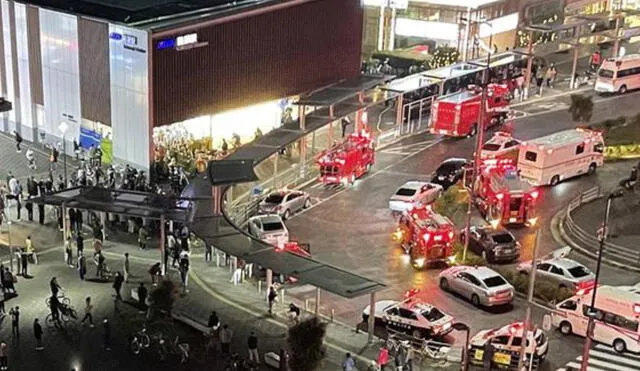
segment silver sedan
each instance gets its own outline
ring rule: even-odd
[[[258,211],[261,214],[277,214],[281,216],[283,220],[287,220],[293,214],[311,206],[311,202],[309,194],[305,192],[296,190],[282,190],[280,191],[272,192],[259,204]]]
[[[454,292],[470,300],[473,305],[478,307],[483,306],[496,306],[510,303],[513,299],[514,295],[514,287],[505,280],[500,274],[489,268],[482,266],[475,267],[467,266],[455,266],[441,272],[439,276],[439,284],[441,289],[447,291]]]

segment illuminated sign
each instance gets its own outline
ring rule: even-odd
[[[198,36],[196,33],[186,34],[188,35],[179,36],[176,40],[176,45],[177,47],[181,47],[189,45],[198,43]]]
[[[174,39],[167,39],[161,40],[156,43],[156,47],[158,50],[169,49],[174,49],[178,51],[187,50],[195,48],[202,47],[208,45],[208,41],[199,41],[197,33],[189,33],[191,34],[181,35]]]
[[[138,40],[137,36],[132,35],[128,34],[123,34],[115,32],[111,32],[109,35],[109,39],[116,41],[123,41],[123,47],[129,50],[143,53],[147,53],[144,49],[138,46]]]

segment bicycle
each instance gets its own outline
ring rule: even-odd
[[[141,329],[141,330],[134,334],[132,339],[130,343],[130,347],[133,354],[138,355],[143,350],[149,348],[151,344],[151,340],[147,332],[146,326]]]
[[[421,358],[428,358],[436,360],[446,359],[452,347],[446,345],[437,343],[430,340],[424,340],[421,346],[416,350],[416,354]]]
[[[173,342],[169,343],[166,342],[164,337],[160,334],[159,343],[159,351],[160,359],[164,361],[168,355],[175,355],[180,357],[180,364],[184,364],[188,362],[189,358],[190,347],[188,343],[179,343],[179,336],[176,336]]]
[[[60,304],[63,305],[70,306],[71,302],[70,298],[66,297],[64,294],[64,292],[61,292],[57,297]],[[49,307],[50,307],[51,297],[47,297],[45,300],[46,306]]]

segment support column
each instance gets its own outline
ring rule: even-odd
[[[106,230],[107,232],[106,223],[106,212],[101,212],[100,215],[100,223],[102,227],[103,242],[106,241]]]
[[[615,36],[614,44],[613,49],[613,53],[612,58],[617,58],[619,54],[620,35],[621,19],[621,15],[619,14],[617,15],[616,15]],[[610,1],[609,4],[611,3]]]
[[[390,26],[389,39],[389,40],[387,49],[390,51],[394,50],[395,44],[395,36],[396,20],[396,16],[397,12],[395,6],[392,6],[391,13],[391,18],[389,28]]]
[[[330,107],[329,105],[329,116],[331,120],[328,127],[328,146],[326,147],[331,147],[333,143],[333,124],[335,120],[334,107],[332,104]]]
[[[267,269],[266,272],[266,284],[267,290],[270,288],[273,283],[273,273],[271,269]]]
[[[221,207],[222,203],[221,194],[222,190],[220,186],[213,186],[212,189],[213,206],[212,204],[214,216],[215,215],[217,215],[221,214]]]
[[[315,155],[316,137],[316,133],[314,130],[312,133],[311,150],[311,156],[313,157]]]
[[[67,208],[65,203],[64,202],[61,206],[62,219],[63,225],[63,243],[67,240],[67,236],[69,236],[69,224]]]
[[[279,153],[276,153],[275,155],[274,164],[273,181],[273,185],[274,189],[278,189],[277,183],[278,175],[278,165],[279,157],[280,157]]]
[[[529,92],[531,83],[531,79],[532,67],[534,57],[533,52],[533,31],[529,30],[529,35],[527,55],[528,58],[527,63],[527,70],[526,70],[524,94],[523,95],[525,100],[528,99]]]
[[[166,224],[164,215],[161,215],[160,224],[160,243],[161,261],[162,273],[163,277],[167,272],[167,268],[165,263],[166,261],[165,257],[166,253],[166,249],[165,245],[166,241],[165,236],[165,224]]]
[[[317,318],[319,316],[320,300],[320,288],[317,288],[316,286],[315,297],[315,303],[314,314]]]
[[[576,42],[577,42],[574,48],[571,77],[570,84],[570,89],[573,89],[575,86],[575,79],[577,68],[578,61],[579,45],[579,40],[577,37]]]
[[[379,51],[384,50],[385,28],[385,5],[383,1],[380,7],[379,27],[377,48]]]
[[[301,137],[299,141],[300,168],[300,172],[299,176],[304,179],[305,173],[306,170],[304,165],[306,161],[306,135]],[[306,131],[305,105],[299,105],[299,118],[300,130],[304,132]]]
[[[403,95],[399,95],[396,101],[396,127],[401,127],[403,122],[404,105],[403,100]]]
[[[375,324],[375,292],[374,292],[370,294],[370,300],[368,324],[368,343],[373,343]]]
[[[466,16],[467,20],[466,24],[465,29],[464,39],[462,47],[462,59],[465,63],[468,59],[468,47],[470,31],[471,23],[471,7],[467,8],[467,14]]]
[[[355,123],[354,132],[359,132],[364,129],[363,120],[364,109],[361,109],[356,112],[356,118]],[[364,92],[360,91],[359,93],[358,91],[358,96],[359,104],[362,105],[364,104]]]

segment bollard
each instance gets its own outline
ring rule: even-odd
[[[258,292],[260,293],[262,292],[261,288],[262,286],[262,282],[260,279],[258,282]]]
[[[304,306],[305,304],[305,311],[307,311],[308,313],[309,309],[309,299],[305,299]]]
[[[335,311],[332,307],[331,311],[330,322],[333,323],[334,321],[334,317]]]
[[[220,255],[216,249],[216,264],[219,269],[220,266]]]
[[[285,302],[285,291],[284,286],[281,291],[281,296],[283,305]]]
[[[244,283],[245,279],[245,273],[244,269],[242,269],[240,275],[240,282],[243,283]]]

